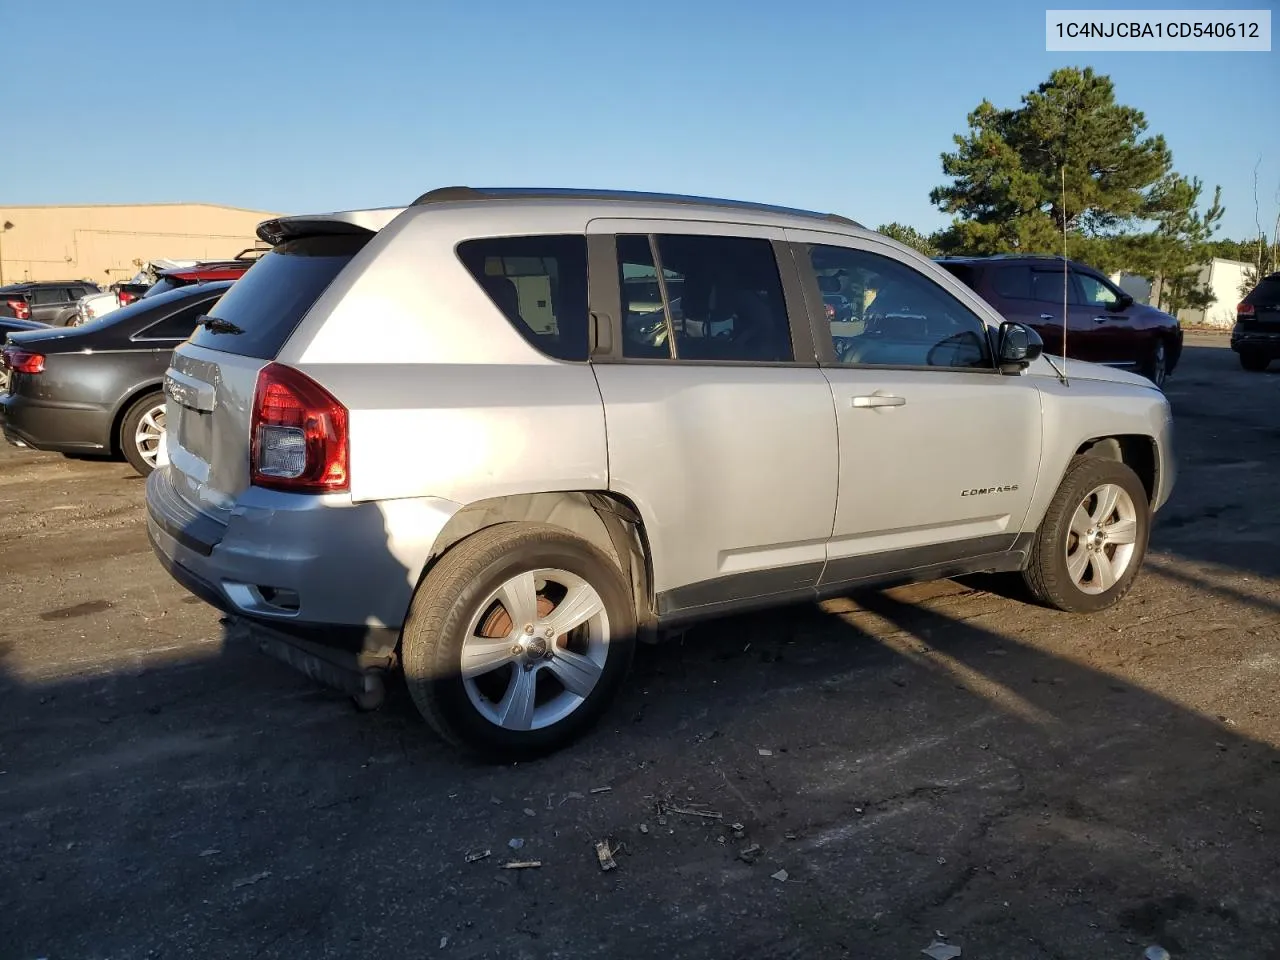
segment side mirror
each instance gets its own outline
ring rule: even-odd
[[[1000,371],[1007,374],[1016,374],[1028,366],[1043,353],[1043,341],[1036,332],[1023,324],[1012,321],[1005,321],[1000,325],[998,337],[997,360]]]
[[[1111,309],[1116,312],[1125,310],[1134,305],[1135,301],[1133,297],[1127,293],[1121,292],[1116,302],[1112,305]]]

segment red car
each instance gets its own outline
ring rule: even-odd
[[[240,252],[234,259],[223,261],[206,261],[187,267],[175,268],[160,272],[156,282],[144,293],[143,298],[152,297],[183,286],[219,280],[238,280],[251,266],[264,251],[250,248]]]

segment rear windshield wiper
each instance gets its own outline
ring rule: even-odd
[[[206,315],[199,315],[197,322],[198,325],[213,333],[217,333],[240,334],[244,333],[244,329],[227,320]]]

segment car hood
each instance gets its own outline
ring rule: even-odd
[[[1150,389],[1157,389],[1151,380],[1139,374],[1109,366],[1069,358],[1065,363],[1065,370],[1068,380],[1074,379],[1132,384]],[[1064,362],[1061,357],[1054,355],[1042,355],[1027,370],[1032,375],[1057,379],[1058,374],[1054,369],[1055,365],[1060,372],[1064,367]]]

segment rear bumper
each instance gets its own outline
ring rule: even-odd
[[[110,448],[112,411],[106,408],[82,404],[70,404],[54,401],[34,400],[19,394],[10,394],[0,398],[0,425],[7,440],[20,443],[37,450],[67,453],[107,452]]]
[[[1237,326],[1233,330],[1231,336],[1231,349],[1238,353],[1246,350],[1251,353],[1270,356],[1274,358],[1280,357],[1280,330],[1263,330],[1241,329]]]
[[[394,650],[412,594],[436,538],[457,507],[442,500],[399,501],[393,504],[353,503],[348,499],[277,493],[253,488],[246,490],[225,523],[192,508],[174,489],[168,466],[155,470],[147,479],[148,535],[157,557],[172,577],[195,595],[228,614],[261,624],[292,637],[333,648],[378,655]]]

